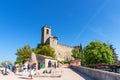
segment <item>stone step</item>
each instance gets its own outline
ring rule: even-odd
[[[48,68],[44,68],[46,69],[41,69],[35,72],[34,76],[37,77],[61,77],[62,75],[62,69],[58,69]]]

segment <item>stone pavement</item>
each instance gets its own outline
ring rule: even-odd
[[[60,68],[58,69],[62,70],[62,74],[61,77],[42,77],[38,76],[37,78],[37,76],[32,79],[29,78],[31,77],[28,77],[29,73],[18,72],[15,74],[4,75],[0,75],[0,80],[92,80],[94,80],[90,78],[85,75],[81,74],[82,73],[77,73],[72,70],[69,68]]]

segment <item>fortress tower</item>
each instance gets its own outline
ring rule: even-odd
[[[72,52],[71,52],[73,48],[73,47],[68,46],[61,44],[58,43],[58,38],[56,36],[52,36],[51,33],[51,28],[47,26],[43,26],[42,29],[41,33],[42,32],[41,40],[41,44],[47,44],[51,46],[53,48],[54,48],[56,56],[56,60],[57,59],[61,61],[66,60],[71,60],[72,59],[71,54],[72,56]]]
[[[41,42],[42,44],[46,44],[47,40],[51,37],[51,28],[46,26],[43,26],[42,29],[42,33]]]

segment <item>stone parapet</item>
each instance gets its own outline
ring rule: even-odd
[[[79,66],[81,67],[73,66],[69,66],[74,70],[76,70],[89,76],[95,79],[96,80],[120,80],[120,74],[106,71],[95,69],[93,69],[85,67]]]
[[[59,43],[57,44],[65,47],[73,48],[73,47],[65,44]]]

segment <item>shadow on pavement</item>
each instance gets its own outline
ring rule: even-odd
[[[86,80],[96,80],[91,77],[78,71],[73,69],[70,69],[75,72],[85,79]]]
[[[31,79],[29,78],[23,77],[19,77],[17,78],[26,79]]]

